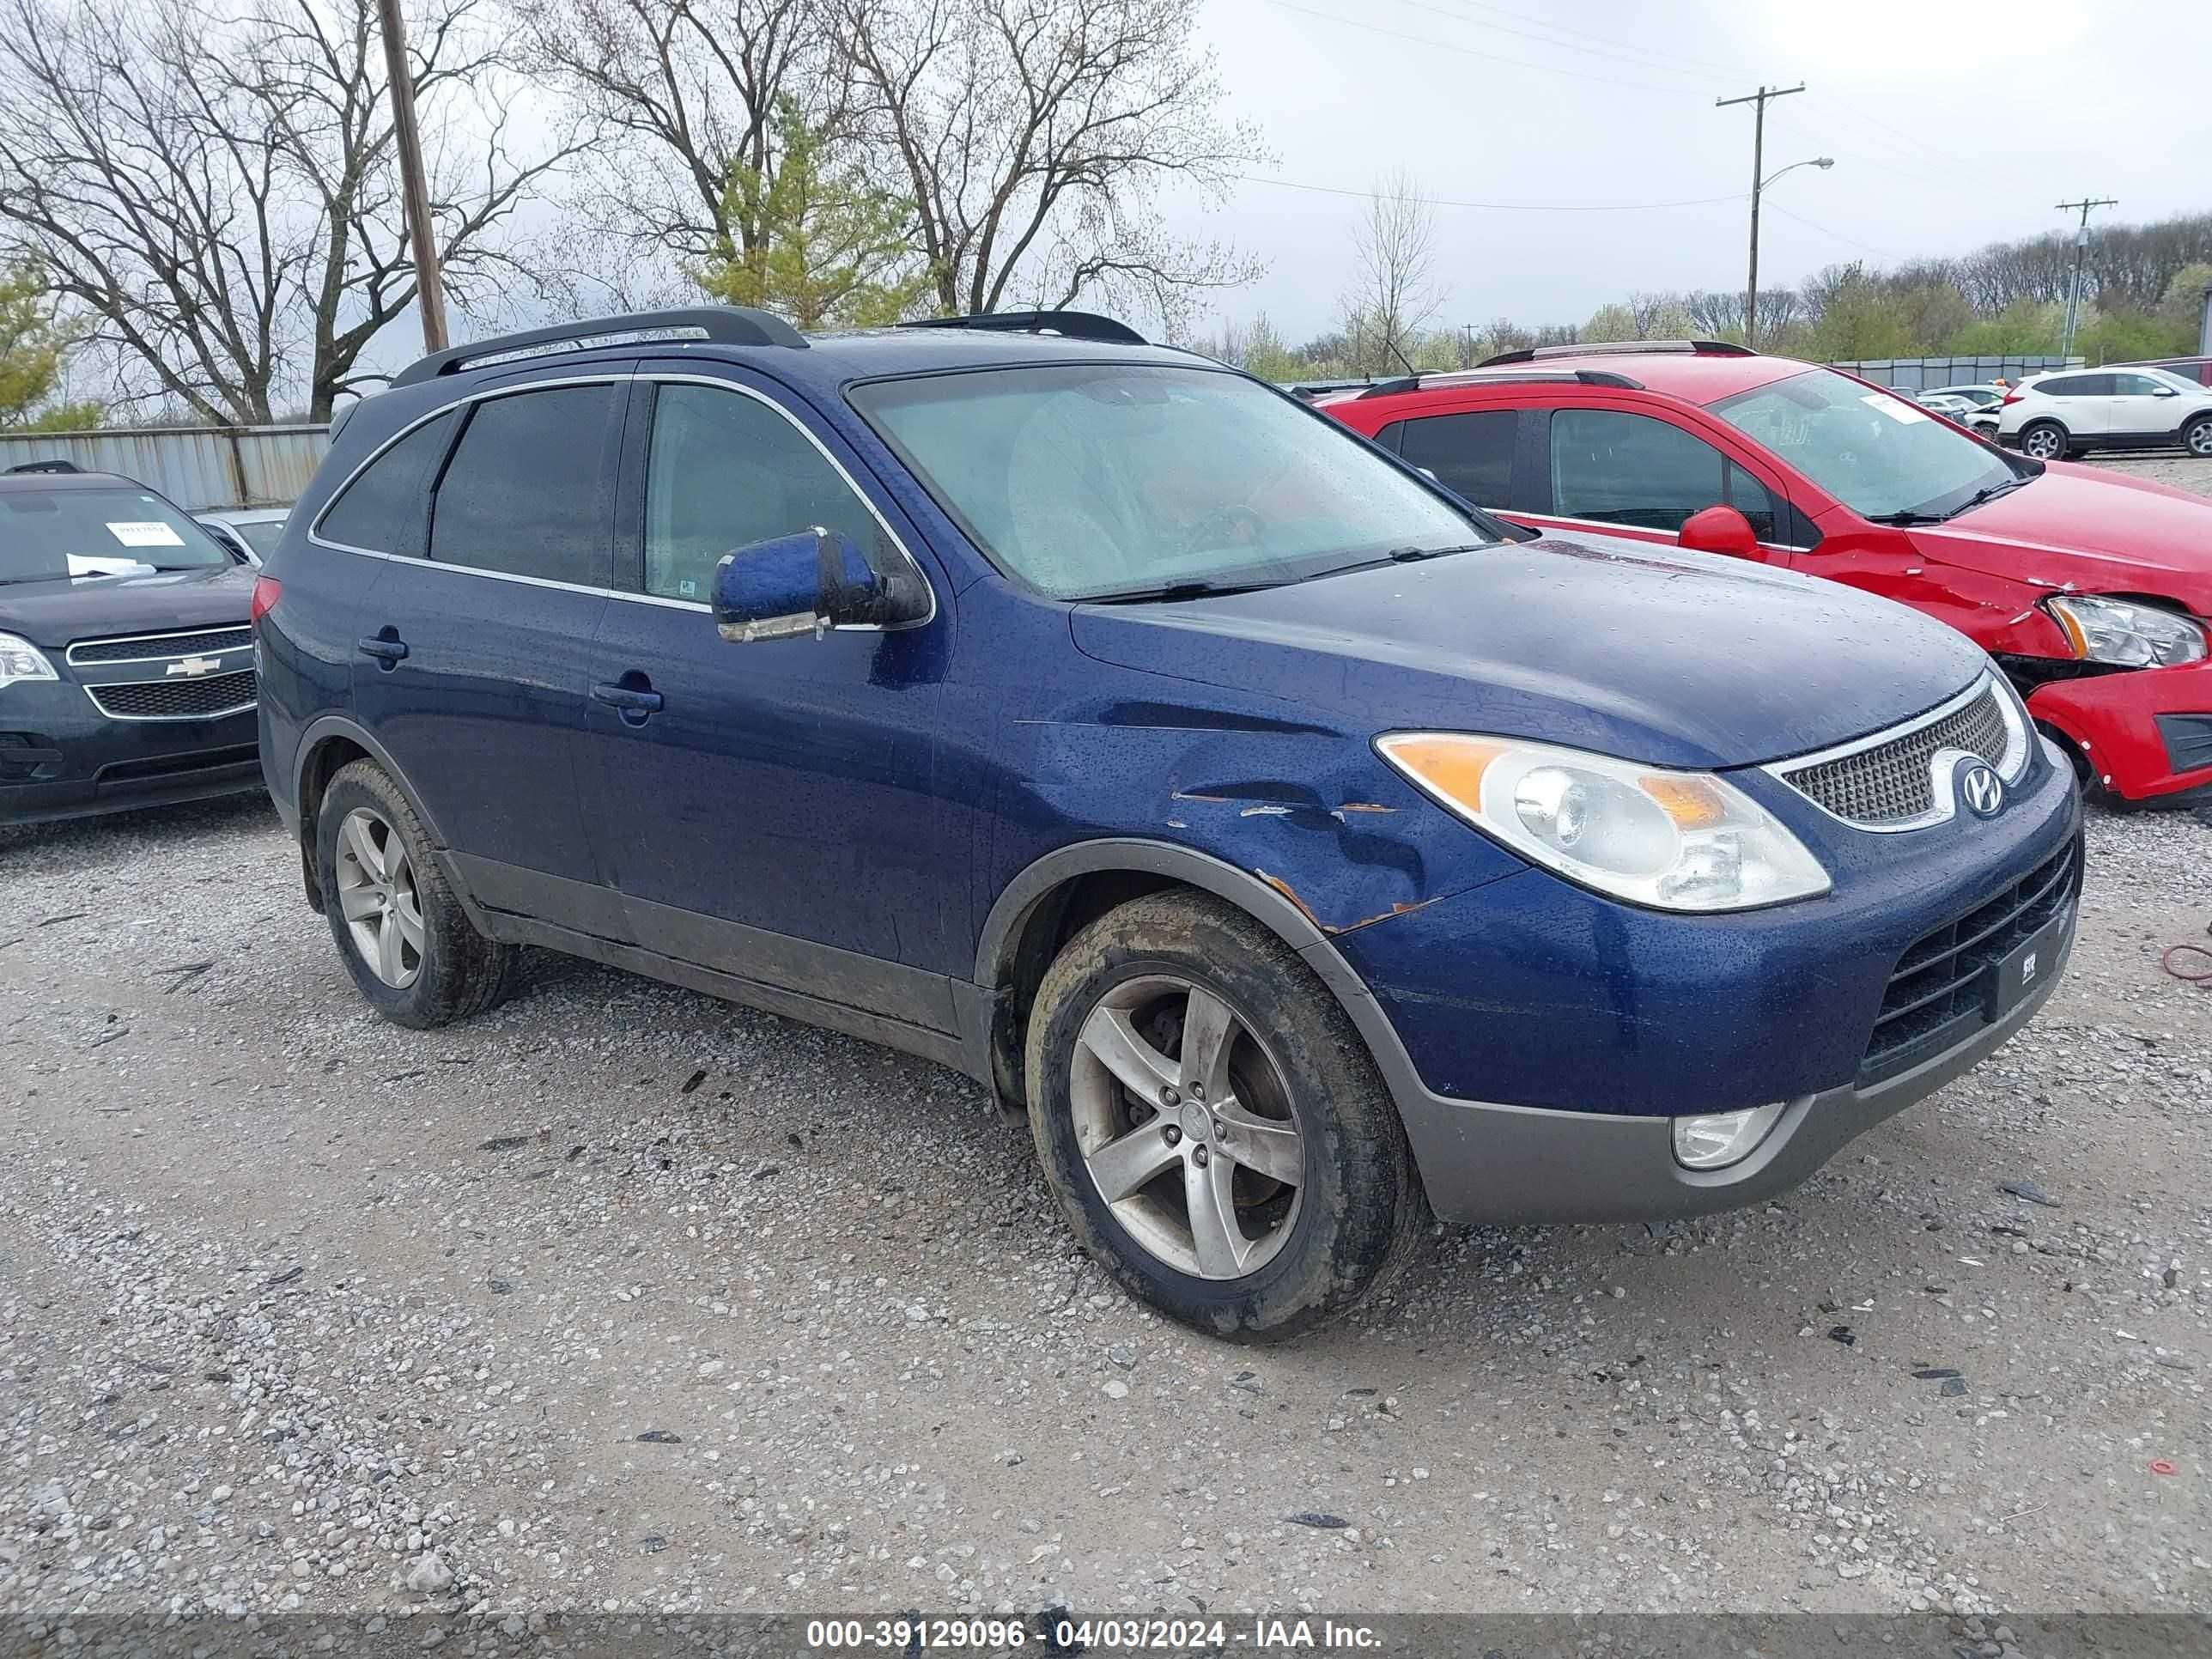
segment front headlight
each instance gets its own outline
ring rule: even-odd
[[[2095,596],[2063,595],[2051,597],[2044,602],[2061,626],[2078,658],[2100,663],[2140,667],[2170,665],[2202,660],[2208,653],[2204,629],[2189,618],[2157,607]]]
[[[12,634],[0,633],[0,689],[19,681],[55,681],[58,677],[51,664],[38,648],[27,641]]]
[[[1665,909],[1697,912],[1739,910],[1817,895],[1832,885],[1821,865],[1778,819],[1732,785],[1715,775],[1662,769],[1562,747],[1466,734],[1407,732],[1383,736],[1376,745],[1389,762],[1439,803],[1521,854],[1579,884],[1631,902]]]

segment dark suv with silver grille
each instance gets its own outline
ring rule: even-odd
[[[260,789],[250,611],[253,574],[180,509],[143,485],[122,477],[80,471],[58,462],[0,474],[0,824],[64,818]]]

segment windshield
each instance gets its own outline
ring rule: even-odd
[[[1110,364],[1016,368],[878,382],[854,388],[851,400],[963,530],[1007,574],[1042,594],[1062,599],[1107,598],[1192,585],[1228,586],[1285,583],[1389,556],[1406,557],[1496,541],[1493,529],[1374,454],[1344,429],[1253,381],[1227,373],[1164,366]]]
[[[112,489],[0,489],[0,583],[121,575],[231,564],[231,556],[196,523],[152,494],[120,485]]]
[[[265,558],[273,554],[282,539],[286,522],[283,519],[233,521],[231,526],[247,544],[258,556]]]
[[[1939,517],[1960,509],[1981,492],[2018,482],[2019,475],[1993,451],[1904,399],[1829,370],[1817,368],[1713,404],[1711,410],[1865,518],[1896,515]]]

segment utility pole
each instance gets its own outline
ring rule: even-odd
[[[1717,108],[1747,103],[1755,104],[1754,152],[1750,211],[1749,253],[1745,325],[1746,345],[1755,345],[1760,197],[1763,174],[1763,135],[1765,107],[1770,100],[1805,91],[1804,82],[1793,87],[1770,88],[1763,85],[1753,94],[1715,100]]]
[[[2081,210],[2081,221],[2076,237],[2061,351],[2062,358],[2070,356],[2077,324],[2082,265],[2088,240],[2087,226],[2089,212],[2097,207],[2117,205],[2116,198],[2087,198],[2055,204],[2058,211]]]
[[[398,0],[379,0],[381,29],[401,168],[407,225],[416,273],[417,295],[425,352],[442,351],[448,343],[446,313],[408,62],[404,23]]]

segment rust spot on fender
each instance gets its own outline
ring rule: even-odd
[[[1394,904],[1389,909],[1340,927],[1324,929],[1333,936],[1349,933],[1389,919],[1417,912],[1437,902],[1434,897],[1411,903],[1401,902]]]
[[[1332,932],[1308,906],[1287,882],[1262,870],[1255,872],[1260,879],[1284,896],[1312,924],[1325,933]]]

